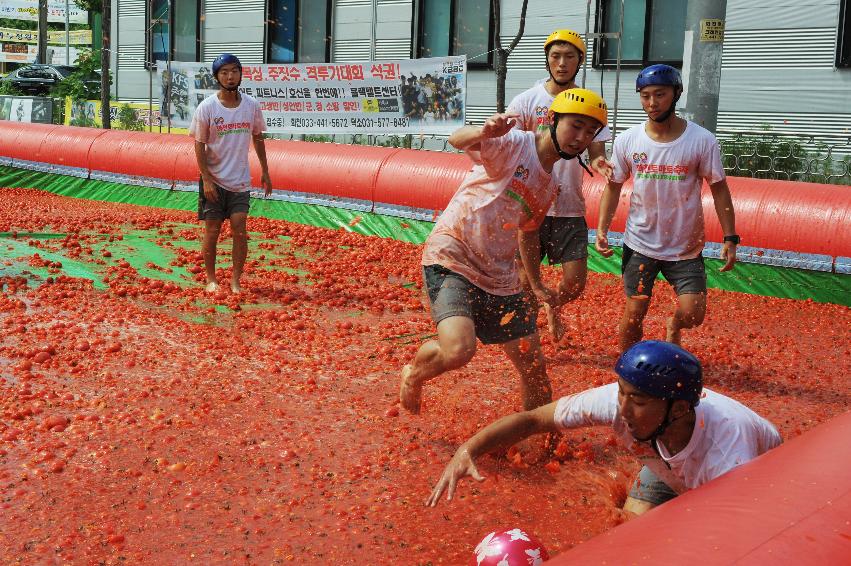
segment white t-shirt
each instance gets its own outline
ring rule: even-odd
[[[669,261],[691,259],[699,256],[703,250],[705,237],[701,190],[703,179],[711,184],[724,180],[726,176],[721,161],[720,145],[714,135],[697,124],[687,121],[687,128],[677,140],[663,143],[652,140],[645,131],[645,123],[634,126],[619,136],[614,143],[612,158],[614,169],[612,181],[621,184],[633,175],[633,191],[631,197],[624,242],[630,248],[653,259]]]
[[[248,156],[249,147],[253,135],[257,135],[265,131],[265,123],[258,102],[251,96],[241,93],[239,106],[235,108],[228,108],[222,105],[217,94],[210,95],[197,106],[190,127],[190,135],[194,136],[195,140],[206,144],[208,166],[216,183],[225,189],[234,192],[244,192],[250,190],[251,183]]]
[[[558,161],[553,168],[553,177],[559,187],[557,196],[547,215],[557,217],[584,217],[586,212],[584,197],[582,190],[584,171],[576,159]],[[516,113],[520,115],[517,127],[526,131],[548,130],[550,125],[549,110],[554,98],[545,87],[546,79],[541,79],[531,88],[517,95],[507,107],[507,111]],[[603,142],[611,140],[611,131],[606,125],[594,138],[593,142]]]
[[[513,129],[502,137],[486,139],[481,142],[480,164],[473,166],[435,225],[426,242],[422,262],[424,266],[438,264],[463,276],[479,288],[494,295],[507,296],[521,292],[516,257],[519,248],[517,230],[535,230],[540,226],[556,193],[556,186],[550,174],[544,170],[537,153],[534,133]]]
[[[679,494],[695,488],[780,445],[782,440],[774,425],[737,401],[718,393],[705,389],[700,402],[695,409],[696,417],[694,430],[687,446],[674,456],[670,456],[662,443],[658,443],[661,454],[661,459],[648,443],[635,441],[620,417],[618,399],[618,383],[613,383],[559,399],[555,412],[555,423],[562,429],[593,425],[609,425],[613,427],[619,442],[657,475],[661,480]]]

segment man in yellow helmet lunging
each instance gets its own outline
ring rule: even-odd
[[[552,393],[536,328],[537,309],[531,308],[529,296],[521,287],[516,258],[520,246],[534,247],[538,240],[538,229],[556,196],[557,184],[552,175],[554,166],[563,159],[571,159],[583,152],[599,130],[607,124],[607,107],[602,98],[588,90],[574,89],[558,94],[548,109],[553,115],[547,130],[521,131],[514,128],[518,115],[511,113],[493,115],[482,127],[466,126],[455,131],[448,140],[456,148],[474,154],[477,163],[469,173],[437,222],[426,243],[422,261],[425,283],[430,300],[432,317],[437,325],[437,339],[422,344],[411,363],[402,368],[400,398],[401,406],[414,414],[420,412],[423,383],[449,370],[461,368],[471,360],[476,350],[477,338],[486,344],[500,344],[520,375],[523,408],[531,409],[551,402]],[[540,295],[546,302],[555,302],[555,292],[541,287]],[[531,252],[524,250],[522,256],[531,258]]]

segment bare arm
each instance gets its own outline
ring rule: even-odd
[[[451,134],[447,141],[456,149],[464,151],[468,150],[477,151],[481,150],[479,144],[483,139],[499,137],[504,135],[513,128],[517,118],[516,114],[504,113],[506,114],[496,114],[488,118],[483,126],[463,126]]]
[[[557,301],[557,293],[548,288],[543,284],[542,280],[540,264],[541,256],[539,230],[529,231],[518,230],[518,236],[519,246],[522,263],[524,269],[532,291],[539,301],[555,306]]]
[[[262,174],[261,181],[265,191],[265,196],[270,196],[272,191],[272,183],[269,174],[264,138],[262,134],[253,135],[252,138],[253,144],[259,160],[261,167]]]
[[[426,506],[436,506],[443,492],[447,490],[447,499],[451,501],[459,480],[468,475],[479,481],[484,480],[476,468],[474,460],[481,455],[498,449],[508,447],[534,434],[555,431],[557,428],[554,417],[557,402],[553,402],[536,409],[503,417],[481,430],[459,447],[452,459],[446,467],[440,479],[426,502]]]
[[[215,182],[210,171],[207,160],[206,151],[206,144],[196,140],[194,144],[196,159],[202,178],[202,185],[204,192],[206,198],[212,202],[217,202],[218,198],[215,188]]]
[[[623,184],[609,181],[601,196],[596,237],[595,248],[605,257],[609,257],[614,253],[609,246],[607,234],[612,220],[617,208]]]
[[[735,214],[730,191],[725,179],[709,186],[713,196],[716,213],[725,236],[736,234],[735,225]],[[720,255],[721,259],[725,261],[725,265],[718,269],[723,272],[731,270],[735,266],[737,245],[730,242],[724,242]]]

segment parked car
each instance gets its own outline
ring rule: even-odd
[[[71,66],[40,64],[32,64],[15,70],[2,79],[28,95],[43,96],[47,95],[54,86],[69,76],[76,68]],[[86,81],[87,90],[91,92],[98,92],[100,88],[100,77],[98,73],[93,73]]]

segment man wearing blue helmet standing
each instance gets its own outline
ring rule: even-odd
[[[206,98],[197,106],[190,128],[190,133],[195,139],[195,153],[201,176],[199,191],[199,220],[205,221],[205,234],[202,249],[205,265],[208,292],[219,291],[215,268],[217,243],[223,221],[229,218],[233,241],[231,289],[233,293],[241,292],[240,281],[247,254],[247,220],[251,182],[248,157],[249,143],[253,142],[262,170],[261,182],[267,196],[271,195],[272,185],[269,174],[263,137],[265,122],[257,100],[238,91],[242,77],[242,65],[236,56],[226,53],[216,58],[212,66],[213,75],[220,87],[218,92]]]
[[[618,376],[617,382],[568,396],[541,407],[502,418],[483,429],[459,447],[427,501],[426,505],[435,506],[444,491],[452,498],[459,480],[468,475],[479,481],[483,480],[474,462],[478,456],[512,445],[536,433],[563,431],[584,426],[607,425],[613,427],[618,443],[635,455],[643,465],[624,505],[625,512],[640,514],[690,489],[696,488],[779,445],[782,439],[771,423],[740,403],[719,393],[703,389],[701,364],[692,354],[669,342],[645,341],[634,345],[621,355],[614,368]]]
[[[720,258],[726,262],[719,271],[732,270],[736,260],[736,248],[740,239],[735,230],[735,214],[721,159],[719,144],[713,134],[696,124],[678,117],[674,109],[683,89],[679,71],[667,65],[652,65],[639,72],[635,87],[649,120],[629,129],[615,140],[611,159],[615,169],[601,199],[595,248],[605,256],[611,256],[607,233],[617,207],[623,183],[632,175],[633,186],[623,243],[622,269],[626,296],[626,307],[619,326],[619,340],[622,352],[643,338],[643,319],[647,313],[655,279],[660,272],[673,286],[678,297],[678,306],[667,322],[666,340],[680,344],[681,330],[701,325],[706,311],[706,274],[701,253],[704,246],[704,227],[701,191],[703,179],[709,184],[724,237]]]

